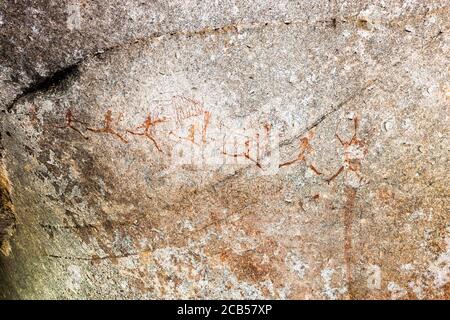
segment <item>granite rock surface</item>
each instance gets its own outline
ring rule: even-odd
[[[0,204],[0,298],[47,298],[227,299],[231,298],[316,299],[450,299],[449,129],[449,1],[130,1],[79,1],[7,1],[0,3]]]

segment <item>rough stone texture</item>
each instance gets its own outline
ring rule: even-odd
[[[88,56],[104,52],[105,50],[151,36],[181,32],[194,32],[204,29],[212,29],[234,24],[299,20],[306,23],[332,19],[337,16],[356,15],[371,1],[346,1],[341,3],[309,1],[246,1],[156,0],[152,1],[120,0],[101,1],[97,0],[29,0],[19,1],[7,0],[0,3],[0,55],[1,61],[0,78],[3,83],[0,93],[0,108],[5,108],[19,95],[33,84],[41,82],[58,70],[77,63]],[[418,13],[425,14],[429,7],[418,8],[408,7],[398,12],[399,16]],[[428,6],[433,9],[443,7],[439,2]]]
[[[4,256],[8,256],[10,252],[10,247],[9,238],[13,235],[15,228],[16,221],[14,211],[13,205],[11,201],[10,190],[10,184],[6,175],[6,173],[3,167],[0,167],[0,251]]]
[[[364,299],[387,298],[449,299],[450,295],[450,241],[448,167],[449,88],[448,1],[169,1],[140,2],[136,1],[81,1],[78,7],[72,3],[45,1],[21,2],[6,1],[0,5],[1,63],[0,101],[2,105],[0,127],[4,172],[0,177],[3,202],[8,202],[9,230],[18,225],[0,261],[2,298],[189,298]],[[217,167],[205,165],[205,153],[191,165],[174,165],[179,143],[200,149],[215,139],[222,139],[214,130],[229,133],[239,129],[270,135],[279,131],[279,164],[273,172],[242,150],[220,156],[242,163]],[[68,19],[80,8],[81,23]]]

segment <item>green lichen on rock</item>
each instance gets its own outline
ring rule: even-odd
[[[9,241],[10,237],[13,235],[15,227],[15,220],[14,210],[10,195],[10,184],[6,175],[4,168],[0,165],[0,251],[3,255],[7,256],[10,254],[11,248]]]

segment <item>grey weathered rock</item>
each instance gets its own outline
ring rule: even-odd
[[[10,247],[9,238],[13,235],[15,228],[16,219],[15,218],[14,209],[13,205],[11,201],[10,190],[10,184],[6,175],[4,168],[0,167],[0,251],[4,256],[8,256],[10,252]]]
[[[9,231],[17,228],[0,263],[3,276],[0,297],[19,298],[449,298],[450,244],[448,169],[448,1],[413,2],[386,1],[383,6],[374,1],[235,1],[181,1],[144,3],[130,1],[71,3],[41,1],[31,4],[0,4],[0,30],[2,37],[1,139],[4,169],[1,191],[8,203]],[[278,134],[270,153],[246,153],[246,149]],[[196,156],[189,164],[174,161],[186,161],[193,149]],[[219,166],[211,163],[215,157],[228,162]]]
[[[212,29],[234,24],[297,20],[308,21],[328,20],[341,12],[354,15],[365,5],[361,1],[348,2],[342,7],[327,3],[322,4],[306,1],[297,2],[291,1],[172,1],[125,1],[121,0],[105,1],[86,1],[66,0],[62,1],[32,0],[19,2],[13,1],[5,1],[0,4],[1,60],[0,76],[3,83],[0,93],[0,106],[4,108],[23,91],[44,80],[59,70],[76,63],[90,55],[100,53],[105,50],[151,36],[181,32],[194,32],[204,29]]]

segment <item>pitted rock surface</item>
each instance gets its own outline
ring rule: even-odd
[[[449,299],[450,289],[450,240],[448,171],[449,84],[448,1],[325,1],[178,1],[142,3],[137,1],[93,1],[67,2],[31,1],[25,5],[8,2],[0,5],[1,62],[0,121],[2,167],[0,171],[2,217],[0,240],[5,239],[0,260],[2,298],[68,298],[211,299],[248,298],[301,299]]]

